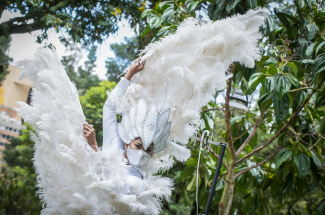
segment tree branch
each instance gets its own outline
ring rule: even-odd
[[[314,89],[311,87],[302,87],[304,88],[293,89],[295,90],[291,90],[288,92],[293,92],[302,90],[307,89]]]
[[[318,131],[313,117],[309,109],[307,107],[306,109],[308,112],[311,118],[313,125],[315,129],[316,133],[319,137],[324,139],[324,138]]]
[[[320,84],[316,86],[304,102],[298,109],[286,124],[272,137],[265,143],[261,146],[252,151],[242,158],[237,161],[236,164],[237,164],[248,158],[255,153],[263,149],[264,148],[279,136],[288,126],[294,119],[302,109],[308,102],[312,95],[314,94],[324,81],[324,79],[323,79]]]
[[[229,214],[232,204],[233,198],[234,185],[234,181],[233,180],[230,189],[228,200],[227,206],[225,212],[225,214]]]
[[[212,109],[208,109],[204,110],[204,112],[214,110],[218,110],[225,111],[225,109],[221,108],[210,108]]]
[[[218,159],[219,159],[219,155],[217,155],[215,151],[210,148],[206,143],[204,140],[203,142],[209,151]],[[222,160],[222,163],[225,168],[226,168],[226,169],[228,173],[228,167],[226,163]]]
[[[257,128],[261,122],[262,116],[265,113],[262,113],[257,120],[254,126],[253,125],[253,129],[252,131],[248,137],[245,141],[240,147],[237,151],[236,154],[237,157],[244,149],[250,141],[251,141],[255,134],[257,130]]]
[[[38,21],[28,24],[27,23],[27,19],[26,21],[25,17],[15,17],[5,22],[1,23],[0,27],[1,33],[0,31],[0,36],[6,35],[16,34],[29,33],[33,31],[42,29],[42,27],[41,23],[37,22]],[[23,23],[21,24],[15,24],[13,23],[18,22]]]
[[[232,78],[230,78],[227,83],[227,88],[225,102],[225,115],[226,133],[228,141],[228,145],[231,153],[231,156],[234,158],[236,158],[236,155],[235,150],[233,144],[230,128],[230,114],[229,103],[231,88]],[[231,74],[233,73],[234,65],[235,65],[234,63],[230,66],[229,73]]]
[[[260,166],[265,163],[271,158],[277,154],[283,147],[278,148],[275,152],[274,152],[267,157],[266,159],[255,165],[245,169],[237,173],[234,177],[234,179],[235,179],[244,173],[250,170],[251,169],[255,168],[259,166]]]

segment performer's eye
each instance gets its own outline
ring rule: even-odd
[[[143,147],[139,144],[135,144],[135,145],[137,149],[141,149]]]
[[[150,149],[149,147],[146,151],[147,153],[151,153],[152,151],[151,147]]]

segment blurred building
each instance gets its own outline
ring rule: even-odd
[[[25,102],[30,104],[31,100],[30,93],[32,88],[31,81],[28,79],[18,80],[18,76],[21,72],[21,68],[16,68],[12,66],[9,66],[9,73],[1,84],[0,105],[0,166],[1,164],[2,156],[2,152],[5,148],[5,144],[10,142],[10,137],[18,137],[21,129],[26,128],[22,124],[22,117],[12,108],[16,108],[19,106],[14,102],[21,101]]]

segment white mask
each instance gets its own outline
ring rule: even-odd
[[[131,149],[129,145],[128,144],[127,151],[127,156],[129,161],[133,166],[137,167],[141,167],[152,157],[144,151],[142,150],[137,150]]]

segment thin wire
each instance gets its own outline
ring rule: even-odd
[[[199,170],[200,158],[202,147],[202,143],[204,140],[205,133],[207,133],[207,136],[209,136],[209,132],[210,131],[207,130],[203,131],[201,138],[199,150],[199,155],[197,168],[196,181],[196,201],[197,215],[198,215],[199,208],[198,207],[198,182]]]

